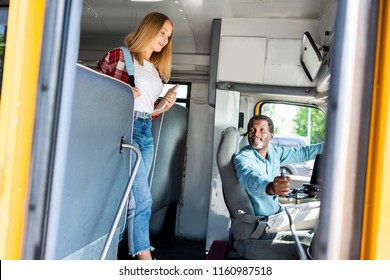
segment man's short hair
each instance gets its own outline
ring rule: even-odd
[[[250,119],[248,123],[247,132],[248,132],[252,125],[255,120],[266,120],[268,123],[269,128],[270,132],[270,133],[274,133],[274,125],[272,119],[265,115],[255,115]]]

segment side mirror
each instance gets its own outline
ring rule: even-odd
[[[302,47],[301,51],[300,62],[307,76],[312,83],[315,79],[321,67],[323,59],[319,49],[313,39],[309,32],[305,32],[303,36]]]

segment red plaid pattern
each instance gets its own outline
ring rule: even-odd
[[[96,70],[112,77],[122,81],[128,84],[129,82],[129,77],[125,66],[125,62],[123,53],[121,49],[122,48],[116,48],[107,52],[102,59],[98,62]]]
[[[125,62],[124,55],[121,48],[116,48],[107,52],[99,62],[98,62],[96,70],[100,72],[105,74],[129,84],[129,77],[125,66]],[[151,118],[154,119],[160,116],[160,114],[158,114],[154,116]],[[156,101],[154,105],[155,106],[159,103]]]

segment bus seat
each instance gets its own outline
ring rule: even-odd
[[[153,120],[152,131],[155,144],[155,156],[150,175],[150,187],[153,200],[152,209],[153,214],[168,206],[173,206],[174,210],[181,194],[182,188],[182,181],[185,158],[186,144],[188,125],[188,109],[182,106],[174,104],[169,111],[165,112],[159,117]],[[160,217],[159,220],[165,219]]]
[[[236,176],[233,160],[234,155],[239,151],[239,144],[240,138],[238,130],[233,127],[228,127],[223,131],[217,152],[217,163],[221,179],[224,198],[225,203],[229,211],[231,220],[230,237],[231,250],[242,258],[247,259],[299,259],[299,255],[291,232],[282,232],[277,234],[268,239],[258,239],[259,234],[254,238],[257,229],[263,228],[257,218],[251,219],[256,216],[251,201],[244,188],[240,186],[239,182]],[[306,249],[310,244],[312,235],[305,231],[298,231],[298,236]],[[246,217],[241,219],[240,214]]]
[[[132,138],[133,108],[134,104],[133,95],[130,87],[126,84],[81,65],[77,65],[76,79],[73,100],[73,105],[66,117],[69,124],[69,131],[64,139],[65,158],[56,160],[57,168],[63,168],[63,187],[62,192],[57,198],[61,204],[52,210],[49,219],[48,244],[51,259],[99,259],[128,182],[130,170],[130,150],[124,147],[120,153],[122,136],[124,143],[129,144]],[[106,258],[111,259],[117,259],[117,250],[119,235],[123,225],[124,215],[122,215]]]

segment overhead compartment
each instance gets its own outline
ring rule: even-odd
[[[303,87],[312,87],[316,85],[315,81],[311,82],[307,77],[300,63],[300,56],[302,44],[302,36],[308,30],[316,39],[318,36],[318,20],[298,20],[294,19],[286,20],[264,19],[242,20],[235,18],[222,19],[220,43],[218,61],[217,78],[217,82],[232,82],[256,84],[288,86]]]
[[[229,81],[249,83],[263,83],[264,79],[265,56],[267,39],[259,37],[247,37],[227,36],[221,38],[221,44],[219,64],[218,79],[220,81]]]
[[[302,41],[302,39],[268,39],[268,46],[265,61],[264,84],[275,85],[298,86],[312,86],[316,84],[311,82],[310,81],[304,72],[300,63],[300,56]]]

